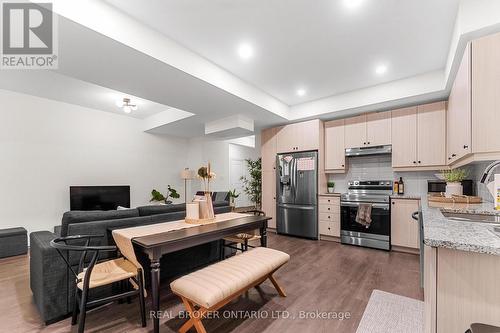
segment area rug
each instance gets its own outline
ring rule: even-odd
[[[422,301],[377,290],[373,290],[368,303],[356,332],[359,333],[419,333],[423,332],[423,322],[424,304]]]

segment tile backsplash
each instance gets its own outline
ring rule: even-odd
[[[439,172],[435,171],[401,172],[394,172],[391,163],[391,155],[375,155],[371,156],[349,157],[346,161],[348,164],[348,171],[344,174],[329,174],[329,180],[335,182],[335,192],[347,192],[347,182],[351,180],[399,180],[399,177],[402,177],[405,184],[405,194],[423,195],[427,193],[427,180],[434,179],[438,179],[434,175]]]

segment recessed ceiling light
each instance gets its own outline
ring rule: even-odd
[[[245,60],[249,59],[249,58],[253,57],[254,53],[254,49],[253,48],[250,44],[246,43],[243,43],[239,45],[238,49],[238,53],[241,58]]]
[[[387,65],[379,65],[375,68],[375,72],[379,75],[383,75],[382,74],[386,73],[388,68]]]
[[[296,91],[297,95],[301,97],[306,95],[306,90],[304,89],[299,89]]]
[[[343,0],[344,4],[347,8],[353,9],[358,7],[362,4],[364,0]]]

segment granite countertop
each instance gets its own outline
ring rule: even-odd
[[[321,193],[317,195],[322,196],[327,196],[340,197],[341,195],[341,193]]]
[[[422,196],[418,194],[404,194],[402,195],[394,194],[390,196],[392,200],[393,199],[399,199],[416,200],[421,200]]]
[[[441,204],[429,203],[426,198],[422,198],[420,206],[421,206],[424,226],[424,244],[431,246],[495,255],[500,255],[500,234],[494,232],[494,224],[450,220],[441,213],[441,207],[458,212],[471,213],[482,213],[500,215],[500,212],[495,211],[492,203],[486,203],[471,205],[467,206],[463,205],[464,208],[453,208],[451,204],[445,205]]]

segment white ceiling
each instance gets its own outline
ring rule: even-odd
[[[161,112],[169,111],[174,119],[180,116],[188,117],[192,114],[158,103],[94,84],[56,73],[52,71],[42,70],[24,71],[26,70],[11,70],[9,71],[3,71],[0,77],[0,89],[13,90],[19,92],[72,104],[79,105],[85,107],[140,119],[144,119]],[[134,111],[129,114],[125,114],[122,109],[116,106],[116,101],[122,101],[124,97],[131,98],[131,102],[139,107]]]
[[[112,5],[142,23],[160,32],[239,77],[289,105],[293,105],[320,98],[434,71],[445,67],[452,36],[459,0],[361,0],[361,5],[355,9],[344,5],[347,0],[268,0],[264,1],[204,0],[151,0],[146,3],[133,0],[106,0]],[[237,55],[237,45],[242,42],[251,43],[255,49],[255,57],[243,62]],[[375,67],[380,64],[388,64],[387,73],[381,76],[374,74]],[[298,88],[306,88],[307,94],[301,98],[295,94]]]

